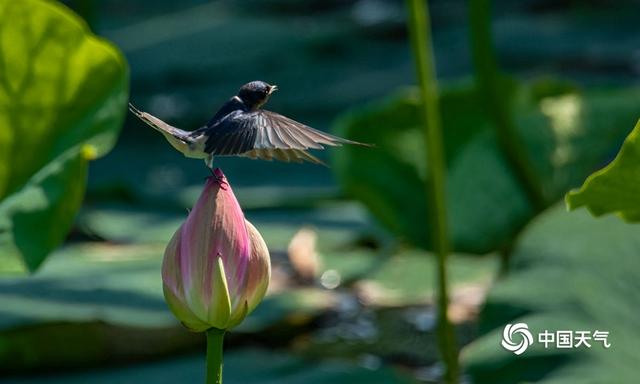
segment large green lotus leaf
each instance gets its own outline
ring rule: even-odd
[[[637,352],[640,336],[637,330],[638,310],[640,303],[640,266],[637,256],[640,251],[640,226],[628,225],[614,217],[595,220],[586,212],[567,213],[562,205],[557,205],[529,225],[516,245],[513,256],[513,269],[507,277],[496,284],[490,293],[480,318],[479,329],[481,337],[462,352],[467,368],[477,384],[488,383],[494,384],[531,382],[550,383],[628,383],[636,381],[640,357]],[[540,343],[535,343],[519,356],[500,347],[503,329],[506,323],[526,323],[534,336],[545,330],[608,331],[611,348],[605,349],[600,342],[591,340],[591,348],[556,349],[554,345],[546,350]]]
[[[160,269],[164,245],[134,245],[122,246],[100,243],[81,243],[64,247],[53,253],[41,269],[31,276],[6,277],[0,280],[0,301],[4,304],[0,309],[0,332],[27,326],[33,327],[45,324],[62,322],[82,324],[97,321],[124,327],[161,328],[179,325],[168,309],[163,299]],[[329,301],[327,297],[308,290],[303,294],[290,289],[286,294],[288,305],[280,303],[279,294],[269,295],[261,305],[289,308],[285,311],[266,309],[268,320],[254,319],[253,324],[265,322],[272,324],[274,318],[296,313],[295,297],[307,296],[308,300],[303,299],[305,308],[309,303],[317,301],[311,297],[322,297],[321,307],[325,309]],[[254,312],[249,317],[260,317],[260,313]]]
[[[347,362],[307,360],[285,353],[254,349],[228,350],[224,356],[224,382],[234,384],[310,384],[341,383],[368,384],[415,383],[412,379],[389,368],[368,369]],[[113,367],[109,369],[95,369],[82,372],[64,373],[44,376],[18,377],[2,380],[7,384],[19,384],[60,383],[68,384],[91,383],[96,384],[109,383],[130,384],[144,382],[163,384],[176,383],[199,383],[205,380],[205,366],[204,355],[195,355],[139,364],[131,366]]]
[[[432,303],[435,295],[436,260],[430,253],[419,251],[403,251],[389,255],[360,250],[348,252],[329,251],[321,253],[323,270],[332,270],[343,284],[358,282],[364,290],[370,289],[370,294],[367,300],[369,304],[379,306],[401,306]],[[495,277],[497,270],[497,258],[492,255],[485,257],[480,257],[476,255],[452,254],[449,259],[450,282],[452,289],[467,285],[482,285],[487,284]]]
[[[555,199],[564,195],[568,189],[580,185],[588,175],[609,161],[620,147],[632,126],[637,122],[640,105],[640,90],[636,88],[611,90],[560,92],[548,94],[551,90],[541,90],[540,84],[534,84],[522,97],[517,118],[522,134],[529,146],[535,163],[541,174],[546,193]],[[525,109],[526,104],[537,104],[537,109]]]
[[[55,252],[33,276],[4,277],[0,283],[0,371],[24,371],[56,367],[77,367],[104,361],[114,362],[135,357],[156,356],[199,345],[202,341],[183,329],[167,308],[162,295],[160,267],[164,245],[158,244],[124,246],[100,243],[82,243],[66,246]],[[340,252],[321,251],[323,270],[334,270],[340,277],[343,285],[364,280],[375,294],[369,298],[374,305],[401,305],[429,302],[432,296],[434,260],[423,253],[403,253],[390,257],[364,251]],[[311,287],[307,288],[291,288],[269,295],[232,334],[241,337],[250,337],[267,332],[261,338],[272,337],[273,332],[290,333],[337,307],[344,292]],[[495,259],[451,256],[451,271],[453,286],[489,281],[495,270]],[[128,342],[132,336],[141,342],[133,350]]]
[[[67,9],[54,3],[36,0],[15,1],[0,0],[0,53],[0,168],[0,255],[3,265],[12,265],[11,269],[35,269],[52,249],[59,245],[66,235],[83,197],[87,175],[86,161],[106,154],[115,143],[124,115],[127,92],[127,64],[116,48],[92,35],[84,23]]]
[[[66,235],[80,206],[84,194],[87,170],[87,160],[78,146],[74,147],[52,161],[32,176],[19,192],[10,195],[0,202],[0,271],[9,272],[22,272],[25,264],[33,270],[44,258],[47,251],[55,248]]]
[[[416,91],[406,91],[388,100],[350,113],[342,117],[336,124],[337,131],[347,137],[375,144],[375,148],[349,146],[335,152],[335,163],[340,182],[347,192],[364,203],[384,226],[394,233],[421,247],[429,248],[429,225],[423,176],[426,167],[418,108],[420,104]],[[444,142],[448,172],[446,189],[451,236],[456,250],[473,253],[485,253],[509,243],[514,235],[535,213],[498,146],[494,128],[471,87],[458,86],[443,90],[441,98]],[[623,138],[624,133],[618,125],[633,120],[640,103],[639,92],[632,90],[620,90],[605,92],[579,92],[568,86],[547,81],[514,88],[504,96],[512,99],[517,128],[526,145],[527,152],[540,178],[549,201],[554,201],[595,167],[602,163]]]
[[[10,371],[23,372],[38,369],[84,366],[104,361],[112,362],[165,354],[199,346],[203,340],[184,329],[170,312],[163,298],[160,271],[164,244],[122,246],[102,243],[80,243],[63,247],[52,255],[36,273],[30,276],[4,277],[0,282],[0,372]],[[259,333],[267,329],[296,329],[292,325],[303,326],[324,312],[336,306],[337,300],[334,291],[315,288],[291,288],[268,296],[233,334],[237,335]],[[133,337],[139,341],[133,349],[129,340]]]
[[[634,222],[640,220],[640,120],[627,138],[617,156],[609,165],[589,176],[580,189],[570,191],[565,198],[569,209],[574,209],[584,206],[593,214],[597,216],[609,213],[617,213],[626,220]]]
[[[436,287],[437,266],[435,257],[425,252],[403,252],[383,260],[378,268],[367,276],[364,281],[374,283],[377,293],[372,299],[373,303],[383,305],[409,305],[425,303],[432,303],[435,297],[434,287]],[[484,285],[489,283],[496,275],[498,265],[495,255],[480,257],[476,255],[460,254],[452,254],[448,260],[451,288],[454,290],[459,287],[472,284]]]

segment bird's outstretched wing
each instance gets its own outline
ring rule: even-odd
[[[252,112],[237,111],[230,114],[222,120],[207,129],[207,138],[205,150],[215,156],[238,155],[269,160],[293,161],[298,162],[309,161],[314,163],[323,164],[322,161],[311,155],[305,150],[312,149],[322,149],[326,146],[337,146],[345,144],[368,145],[328,134],[310,127],[279,114],[269,111],[260,109]]]

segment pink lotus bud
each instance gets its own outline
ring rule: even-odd
[[[185,222],[177,231],[166,248],[162,268],[163,287],[165,299],[174,315],[188,328],[197,332],[205,331],[210,328],[228,329],[237,325],[255,308],[265,295],[270,277],[270,260],[267,246],[259,233],[252,224],[247,221],[223,173],[217,168],[215,174],[219,180],[213,177],[208,179],[204,189]]]

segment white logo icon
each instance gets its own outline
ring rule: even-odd
[[[527,324],[523,323],[518,323],[514,324],[507,324],[504,329],[503,334],[503,338],[501,345],[507,350],[512,352],[517,355],[519,355],[526,351],[526,350],[533,342],[533,337],[531,333],[528,329]],[[519,343],[514,342],[513,338],[515,334],[516,337],[520,337]]]

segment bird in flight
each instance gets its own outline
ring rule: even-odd
[[[307,161],[318,164],[324,164],[321,160],[310,154],[308,149],[324,149],[324,146],[338,146],[344,144],[369,145],[331,135],[312,128],[282,115],[261,108],[277,88],[262,81],[253,81],[242,86],[237,94],[228,100],[204,126],[193,131],[185,131],[170,125],[150,114],[139,110],[129,103],[129,109],[140,119],[164,135],[170,144],[187,157],[204,159],[209,168],[213,168],[213,161],[215,156],[238,156],[256,159],[302,162]]]

